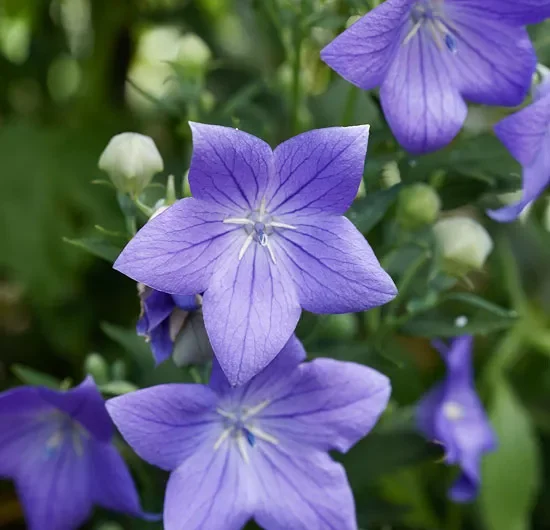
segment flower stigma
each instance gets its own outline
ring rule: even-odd
[[[264,197],[261,202],[259,210],[252,211],[247,217],[238,218],[232,217],[224,219],[222,223],[242,226],[246,232],[247,236],[239,252],[239,260],[241,260],[253,241],[257,242],[263,247],[267,248],[268,252],[273,263],[276,264],[276,259],[269,238],[277,229],[282,229],[297,230],[296,226],[280,222],[274,220],[270,214],[266,212],[266,202]]]
[[[245,464],[250,462],[248,450],[256,446],[257,440],[261,440],[276,445],[280,442],[275,437],[264,431],[254,422],[255,416],[269,405],[271,401],[267,400],[254,407],[250,408],[245,407],[232,412],[219,408],[215,410],[222,418],[224,428],[214,445],[214,451],[218,450],[226,440],[233,439]]]

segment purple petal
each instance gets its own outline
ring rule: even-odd
[[[294,334],[284,347],[271,363],[263,370],[242,387],[242,391],[251,399],[260,402],[280,393],[280,388],[286,389],[289,375],[295,371],[298,365],[306,359],[306,353],[302,344]],[[231,388],[228,380],[216,359],[214,359],[209,386],[221,394],[228,392]],[[235,392],[236,388],[231,390]]]
[[[334,449],[345,452],[371,430],[386,407],[389,399],[391,388],[389,381],[384,375],[365,366],[328,359],[318,359],[302,365],[290,376],[286,376],[286,384],[280,383],[280,390],[275,394],[269,386],[264,392],[273,396],[270,405],[265,408],[261,415],[261,427],[267,432],[273,433],[285,445],[289,439],[305,448],[312,447],[326,451]],[[258,402],[258,393],[251,384],[251,389],[246,392],[247,399]]]
[[[92,507],[92,499],[90,487],[90,478],[92,471],[86,453],[87,440],[81,437],[82,445],[78,448],[70,435],[57,446],[48,447],[47,440],[38,439],[34,446],[25,448],[21,454],[22,464],[15,477],[16,489],[24,511],[29,530],[73,530],[80,527],[90,515]]]
[[[210,388],[200,385],[167,384],[141,390],[111,399],[107,402],[107,409],[117,427],[127,442],[142,459],[165,470],[172,470],[192,455],[203,445],[214,445],[219,424],[211,422],[217,419],[215,411],[218,396]]]
[[[394,283],[388,274],[382,269],[369,244],[348,219],[337,216],[324,217],[312,216],[302,220],[296,219],[291,221],[298,229],[284,231],[276,241],[278,254],[282,256],[281,262],[294,280],[299,296],[301,306],[306,310],[318,313],[341,313],[361,311],[384,304],[394,298],[397,293]]]
[[[190,122],[193,135],[193,153],[189,173],[189,181],[193,196],[197,199],[201,199],[225,210],[225,213],[250,211],[258,208],[265,193],[268,179],[273,170],[273,154],[269,145],[252,135],[232,128]]]
[[[166,293],[145,287],[145,293],[141,296],[144,314],[142,320],[144,320],[144,325],[142,330],[138,329],[138,332],[145,334],[150,332],[168,318],[174,309],[175,303],[171,295]]]
[[[546,74],[539,84],[534,87],[533,92],[533,101],[537,101],[545,97],[550,97],[550,75]]]
[[[449,492],[449,496],[454,502],[461,503],[471,502],[476,498],[479,488],[480,482],[479,467],[475,475],[469,475],[466,473],[461,473],[459,477],[452,486]]]
[[[193,311],[199,309],[200,306],[198,304],[196,295],[172,295],[173,300],[177,307],[183,310],[188,311]]]
[[[339,530],[357,530],[353,496],[347,480],[344,468],[339,464],[331,460],[327,454],[298,446],[276,445],[267,444],[262,446],[262,454],[252,461],[261,488],[262,500],[255,512],[255,519],[260,526],[272,530],[307,530],[316,529]]]
[[[92,442],[89,446],[89,456],[93,472],[92,477],[91,493],[94,503],[106,509],[139,517],[144,515],[142,511],[136,487],[124,460],[111,444],[99,442]]]
[[[528,93],[537,62],[536,55],[525,28],[511,26],[502,22],[501,18],[493,18],[487,15],[485,5],[481,10],[467,9],[466,5],[458,4],[448,9],[457,37],[457,52],[449,55],[449,67],[455,78],[455,84],[464,98],[473,102],[481,104],[515,106],[520,104]]]
[[[149,332],[150,345],[155,361],[157,365],[167,360],[172,354],[174,347],[174,343],[171,338],[170,333],[170,320],[166,319],[153,330]]]
[[[255,490],[251,467],[247,467],[233,444],[226,444],[214,451],[213,444],[203,446],[171,474],[166,491],[164,513],[164,529],[169,530],[240,530],[251,517],[255,494]]]
[[[240,260],[238,254],[241,241],[230,253],[228,251],[226,261],[220,263],[204,296],[203,307],[205,325],[215,354],[230,383],[235,386],[245,383],[271,362],[287,342],[296,327],[301,311],[293,284],[285,275],[279,263],[274,264],[266,248],[254,242]]]
[[[416,410],[416,418],[418,427],[429,440],[441,442],[438,438],[439,434],[437,433],[435,423],[437,414],[443,402],[445,393],[445,387],[442,383],[437,385],[424,395],[420,402],[418,404]]]
[[[110,441],[114,432],[114,427],[105,407],[105,403],[92,377],[88,376],[79,386],[67,391],[57,391],[45,388],[37,388],[40,397],[53,406],[69,415],[74,420],[81,424],[97,439],[103,441]]]
[[[492,219],[502,222],[507,222],[516,219],[528,204],[539,197],[550,184],[550,130],[538,155],[533,163],[523,169],[523,194],[521,200],[516,203],[497,210],[490,210],[486,212]]]
[[[479,17],[485,18],[490,17],[514,25],[521,25],[538,23],[550,17],[550,0],[447,0],[467,8],[479,10]]]
[[[467,107],[455,85],[447,55],[442,54],[434,42],[430,34],[421,30],[413,39],[401,46],[381,87],[381,101],[387,121],[400,144],[411,153],[424,153],[438,149],[449,143],[459,131],[467,115]]]
[[[241,234],[242,228],[223,223],[223,213],[210,203],[190,198],[180,200],[163,213],[149,221],[127,245],[115,263],[114,268],[126,275],[157,290],[173,294],[187,294],[191,295],[205,291],[218,257],[224,253],[233,241],[236,233]]]
[[[357,126],[353,127],[339,127],[315,130],[301,134],[285,142],[275,149],[275,173],[269,184],[267,195],[267,211],[277,216],[299,212],[303,214],[320,213],[333,213],[342,214],[349,208],[357,193],[362,178],[367,148],[369,131],[369,126]]]
[[[494,129],[497,136],[518,162],[525,166],[532,164],[545,144],[550,140],[550,96],[541,98],[535,102],[516,113],[505,118],[495,125]]]
[[[366,15],[337,37],[321,51],[321,59],[348,81],[366,90],[370,90],[381,84],[400,45],[402,32],[411,8],[411,0],[387,0]]]

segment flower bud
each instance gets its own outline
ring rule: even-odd
[[[107,173],[118,190],[136,196],[140,194],[150,182],[155,174],[161,172],[164,168],[161,156],[154,142],[150,137],[135,133],[126,132],[117,135],[112,138],[100,157],[99,168]]]
[[[206,70],[212,57],[212,53],[206,43],[198,36],[192,33],[190,33],[181,37],[178,41],[179,50],[178,51],[178,64],[189,71],[200,72]]]
[[[437,220],[441,207],[441,201],[436,191],[430,185],[423,183],[417,183],[402,189],[399,194],[397,209],[397,220],[402,227],[410,230],[414,230],[433,223]]]
[[[476,221],[467,217],[454,217],[441,220],[433,227],[438,247],[445,261],[445,268],[450,274],[462,275],[472,270],[478,270],[482,268],[493,247],[493,242],[485,228]]]
[[[96,353],[92,353],[87,356],[85,360],[84,365],[85,373],[92,375],[96,383],[100,385],[107,383],[109,380],[109,371],[108,366],[106,362],[101,355]]]

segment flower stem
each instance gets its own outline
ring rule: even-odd
[[[302,21],[301,14],[296,16],[296,20],[294,30],[293,49],[294,47],[293,76],[293,81],[291,99],[291,122],[293,135],[299,133],[299,115],[301,100],[301,60],[303,40]]]
[[[462,507],[458,504],[450,501],[447,504],[446,519],[445,530],[461,530],[462,526]]]
[[[353,123],[354,113],[359,93],[359,89],[350,84],[347,96],[342,117],[342,125],[345,126],[351,125]]]

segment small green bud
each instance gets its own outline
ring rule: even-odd
[[[433,223],[437,220],[441,207],[441,201],[436,191],[430,185],[423,183],[417,183],[402,189],[399,194],[397,209],[397,220],[402,227],[407,229],[414,230]]]
[[[467,217],[453,217],[441,220],[434,226],[434,232],[438,246],[445,263],[444,267],[447,272],[454,275],[461,276],[472,270],[481,270],[493,248],[493,241],[484,227],[476,221]]]
[[[543,220],[543,224],[545,228],[549,233],[550,231],[550,201],[548,201],[545,210]]]
[[[177,197],[175,187],[175,179],[174,175],[169,175],[167,180],[166,191],[166,198],[165,203],[168,207],[173,204],[177,201]]]
[[[100,354],[94,353],[90,353],[86,358],[84,363],[84,367],[85,373],[92,375],[97,385],[103,385],[109,381],[109,370],[108,366],[106,362]]]
[[[126,132],[117,135],[112,138],[100,157],[99,168],[108,174],[116,188],[123,193],[127,193],[135,197],[139,195],[151,181],[154,175],[160,172],[164,169],[162,158],[154,142],[150,137],[135,133]]]
[[[396,161],[391,161],[384,165],[381,176],[382,178],[382,184],[385,189],[390,188],[395,185],[400,184],[401,180],[399,167]]]
[[[212,54],[211,51],[207,45],[200,37],[193,33],[189,33],[178,40],[178,57],[177,62],[185,69],[196,72],[202,72],[206,70],[212,58]]]
[[[112,380],[122,380],[126,379],[127,375],[127,370],[124,361],[117,359],[112,363],[111,368],[111,372]]]

